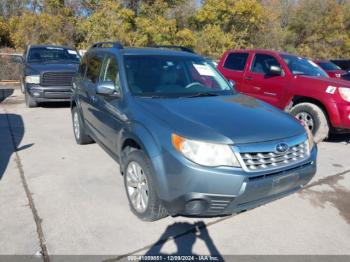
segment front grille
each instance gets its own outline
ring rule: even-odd
[[[240,156],[246,169],[249,171],[258,171],[269,170],[282,167],[288,166],[293,164],[298,163],[304,160],[309,156],[308,141],[303,142],[290,147],[285,153],[267,152],[240,153]]]
[[[41,82],[42,86],[72,86],[72,79],[75,74],[75,72],[47,72],[43,73]]]

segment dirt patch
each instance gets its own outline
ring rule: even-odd
[[[327,203],[331,204],[331,205],[337,209],[341,217],[343,217],[346,222],[350,225],[350,190],[338,183],[345,178],[345,175],[350,175],[350,169],[341,173],[321,179],[315,182],[310,184],[298,193],[302,196],[302,198],[310,200],[311,204],[317,207],[325,208]],[[331,190],[317,190],[316,186],[322,186],[324,185],[328,186]]]

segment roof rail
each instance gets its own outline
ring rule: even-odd
[[[91,45],[90,49],[95,48],[105,48],[103,47],[107,48],[110,47],[118,49],[123,49],[123,45],[119,42],[118,41],[114,42],[110,41],[106,41],[108,42],[98,42]]]
[[[154,46],[150,46],[148,47],[155,48],[159,48],[180,50],[186,52],[192,53],[195,54],[195,52],[192,48],[188,47],[173,45],[152,45]]]

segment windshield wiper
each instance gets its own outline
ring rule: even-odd
[[[202,97],[207,97],[214,96],[218,96],[220,95],[212,92],[200,92],[202,93],[198,93],[192,94],[188,96],[183,96],[187,98]]]

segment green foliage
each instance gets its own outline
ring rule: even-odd
[[[348,13],[345,12],[346,9],[344,5],[335,0],[302,0],[295,10],[289,26],[289,40],[296,49],[296,51],[302,55],[319,58],[338,57],[345,57],[350,55],[350,35],[347,26]]]
[[[80,19],[77,24],[77,31],[84,39],[81,44],[81,48],[86,48],[94,42],[110,40],[118,40],[122,42],[127,45],[133,45],[136,40],[136,35],[133,33],[135,25],[134,24],[134,13],[131,9],[125,8],[119,3],[115,1],[109,0],[101,0],[98,9],[90,16],[87,19],[83,18]]]
[[[17,48],[23,49],[26,45],[31,44],[38,44],[43,43],[58,44],[73,45],[75,22],[73,17],[68,17],[64,15],[51,15],[47,13],[40,13],[38,14],[29,12],[25,12],[19,17],[12,17],[9,22],[10,31],[11,33],[11,39],[14,44]]]
[[[10,35],[9,28],[8,24],[4,18],[0,16],[0,46],[8,46],[10,43]]]
[[[182,45],[192,47],[201,54],[217,58],[227,49],[250,48],[262,48],[283,50],[315,58],[350,57],[350,0],[203,0],[201,6],[196,6],[197,0],[25,0],[2,0],[0,12],[0,45],[12,45],[17,48],[23,48],[26,44],[39,43],[52,43],[74,45],[81,48],[86,48],[96,41],[117,40],[128,46],[167,45]]]

